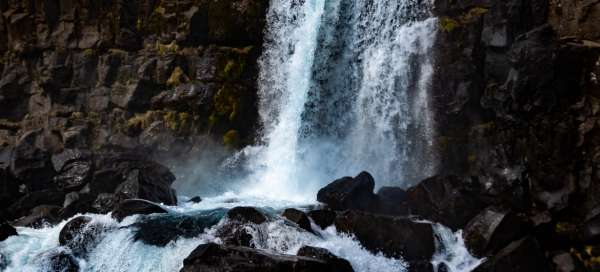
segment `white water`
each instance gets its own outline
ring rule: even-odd
[[[191,238],[180,238],[163,247],[148,245],[133,239],[134,231],[126,226],[138,221],[139,216],[128,217],[120,224],[108,215],[97,215],[87,214],[93,218],[92,224],[100,224],[109,229],[100,236],[97,244],[85,259],[78,259],[81,271],[179,271],[183,264],[183,260],[198,245],[209,242],[222,243],[216,235],[217,230],[227,222],[224,217],[217,225],[206,229],[203,233]],[[333,226],[323,230],[313,223],[312,227],[320,235],[315,235],[298,229],[280,218],[253,227],[253,243],[257,248],[284,254],[295,254],[300,247],[307,245],[325,248],[340,257],[347,259],[357,272],[401,272],[408,271],[408,265],[401,259],[387,258],[380,254],[373,254],[362,247],[358,241],[351,236],[337,232]],[[40,229],[16,228],[20,236],[13,236],[0,243],[0,252],[9,262],[6,272],[42,272],[49,271],[47,260],[52,253],[59,251],[69,252],[69,249],[59,246],[58,237],[60,231],[67,221],[54,226]],[[447,263],[453,272],[469,271],[478,264],[478,260],[471,257],[465,249],[460,233],[453,233],[448,229],[438,225],[433,225],[437,235],[437,252],[432,261],[436,265],[442,262]],[[298,205],[298,203],[285,202],[271,203],[266,199],[246,199],[232,193],[209,199],[197,204],[187,204],[175,207],[166,207],[173,212],[192,214],[199,211],[248,205],[279,210],[284,208]]]
[[[264,53],[260,61],[260,114],[264,127],[262,145],[247,148],[242,155],[248,158],[249,176],[245,177],[244,189],[205,199],[200,204],[186,204],[168,208],[177,214],[240,206],[252,206],[276,209],[314,204],[317,189],[335,178],[368,170],[375,176],[378,185],[407,186],[435,172],[436,162],[431,147],[435,133],[428,92],[432,72],[431,47],[435,37],[437,20],[428,17],[427,4],[416,0],[272,0],[268,14]],[[105,233],[86,259],[78,260],[82,271],[179,271],[185,258],[197,245],[208,242],[221,242],[214,234],[224,221],[191,238],[181,238],[161,248],[134,241],[132,228],[122,228],[136,221],[136,216],[118,223],[106,215],[91,215],[95,221],[111,229]],[[279,253],[294,254],[303,244],[326,248],[335,254],[350,261],[356,271],[408,271],[404,260],[388,258],[365,250],[353,237],[337,233],[333,226],[323,231],[313,224],[320,236],[299,231],[280,219],[257,226],[253,241],[257,247]],[[56,226],[42,229],[18,228],[19,235],[0,243],[0,252],[8,261],[7,271],[47,271],[47,257],[54,252],[67,249],[58,246],[58,237],[64,222]],[[470,271],[479,262],[466,251],[460,234],[436,225],[437,251],[431,263],[438,265],[443,262],[454,272]]]
[[[428,16],[428,1],[406,0],[345,1],[337,0],[307,0],[303,1],[272,1],[268,14],[263,56],[260,60],[259,105],[261,119],[264,127],[262,145],[247,148],[243,151],[249,162],[248,169],[251,174],[245,178],[251,185],[244,185],[244,193],[253,196],[267,196],[300,201],[314,200],[317,190],[333,179],[367,170],[373,174],[379,186],[387,185],[406,186],[433,174],[437,163],[432,148],[432,140],[435,133],[428,92],[432,71],[431,49],[437,29],[437,20]]]

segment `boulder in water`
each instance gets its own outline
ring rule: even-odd
[[[333,271],[326,262],[313,258],[269,253],[265,251],[244,247],[220,245],[213,243],[199,245],[184,261],[184,265],[180,272],[219,272],[228,271],[251,272],[293,272],[320,271],[324,272]]]
[[[310,220],[307,215],[303,212],[299,210],[291,208],[287,208],[289,209],[284,210],[283,214],[281,215],[290,221],[295,223],[301,228],[310,232],[312,232],[311,224]]]
[[[512,241],[524,236],[531,227],[527,219],[519,216],[514,213],[495,207],[489,207],[476,216],[469,222],[465,228],[463,235],[466,244],[471,252],[477,256],[484,256],[489,253],[493,254],[507,245]]]
[[[180,238],[187,238],[196,237],[208,228],[217,224],[224,215],[224,211],[218,210],[212,211],[204,211],[199,214],[191,215],[172,213],[143,218],[130,226],[134,228],[134,240],[143,242],[150,245],[159,246],[165,246],[170,242]]]
[[[9,224],[3,220],[1,221],[0,222],[0,242],[5,240],[9,237],[18,235],[16,229]]]
[[[382,187],[378,190],[377,195],[381,201],[397,204],[399,204],[405,202],[407,198],[407,192],[403,189],[398,187],[394,187],[387,186],[383,187]]]
[[[158,205],[153,203],[149,201],[138,199],[128,199],[120,202],[115,208],[112,212],[112,217],[120,221],[129,216],[137,214],[143,214],[166,213],[168,212]]]
[[[70,254],[60,251],[62,252],[58,252],[52,253],[52,255],[48,257],[48,266],[50,269],[49,271],[72,272],[76,272],[80,271],[78,263],[75,257]]]
[[[503,272],[507,271],[516,272],[526,272],[537,271],[542,272],[551,271],[549,263],[536,239],[529,236],[513,242],[501,250],[495,255],[489,258],[483,263],[473,270],[475,272]]]
[[[202,199],[200,196],[196,196],[191,198],[188,200],[188,202],[193,203],[199,203],[203,200]]]
[[[312,218],[316,225],[317,225],[323,229],[327,228],[329,226],[333,225],[336,217],[336,212],[331,210],[313,210],[308,213],[311,219]]]
[[[377,198],[373,191],[375,184],[373,177],[368,172],[362,172],[354,178],[350,177],[344,177],[336,180],[320,190],[317,195],[317,200],[328,205],[328,207],[334,210],[343,210],[352,209],[369,211],[374,210],[375,206],[377,206]]]
[[[329,267],[328,271],[345,272],[352,272],[354,271],[350,263],[346,260],[338,257],[331,253],[329,250],[322,248],[307,246],[302,246],[297,253],[297,256],[308,257],[316,259],[321,260],[327,263]]]
[[[408,205],[412,213],[433,221],[441,223],[455,230],[462,228],[476,215],[487,206],[481,199],[481,187],[478,181],[474,178],[468,177],[466,178],[454,176],[437,176],[425,180],[408,190]]]
[[[97,238],[106,228],[100,224],[90,224],[92,218],[88,216],[78,216],[67,223],[61,230],[59,234],[59,244],[62,246],[66,246],[70,248],[74,255],[79,256],[85,256],[94,245]]]
[[[337,216],[335,221],[335,225],[338,231],[354,234],[364,247],[373,252],[381,252],[389,257],[401,257],[408,261],[426,260],[430,260],[433,255],[435,249],[433,229],[430,223],[421,223],[415,222],[408,218],[373,214],[372,213],[357,211],[347,211]]]
[[[227,212],[227,216],[230,220],[234,220],[243,223],[249,223],[260,224],[266,222],[267,218],[259,211],[253,207],[235,207]]]

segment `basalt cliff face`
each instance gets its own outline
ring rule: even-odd
[[[11,220],[30,214],[35,216],[30,220],[66,218],[77,212],[107,212],[122,199],[142,198],[167,204],[177,204],[170,186],[175,178],[169,170],[153,161],[167,162],[175,157],[181,160],[192,158],[207,148],[234,149],[253,141],[257,117],[256,98],[257,59],[260,55],[267,0],[200,1],[1,1],[0,8],[0,169],[2,180],[0,194],[3,216]]]
[[[543,0],[505,1],[454,1],[438,0],[435,5],[435,14],[439,16],[440,33],[437,42],[437,68],[433,84],[440,135],[436,143],[440,149],[442,173],[475,176],[485,192],[490,198],[505,199],[497,206],[531,217],[534,227],[530,234],[535,233],[546,257],[556,262],[560,271],[574,271],[564,267],[566,256],[572,256],[579,269],[598,269],[598,264],[592,256],[597,256],[597,239],[595,235],[598,225],[599,197],[600,182],[597,165],[600,154],[598,129],[600,82],[600,1],[547,1]]]

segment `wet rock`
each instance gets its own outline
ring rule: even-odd
[[[230,271],[245,271],[249,272],[254,271],[270,272],[317,271],[336,271],[329,269],[327,263],[316,259],[289,255],[272,254],[264,251],[242,247],[227,246],[210,243],[198,246],[184,261],[182,272],[196,272],[201,271],[205,272]]]
[[[97,212],[102,213],[107,213],[111,211],[116,207],[119,202],[117,198],[114,194],[106,193],[102,193],[97,196],[91,205]]]
[[[175,214],[163,214],[144,218],[133,224],[134,232],[134,240],[143,242],[150,245],[159,246],[165,246],[171,242],[181,238],[189,238],[196,237],[218,223],[224,215],[225,211],[220,209],[209,211],[204,211],[198,214],[193,215]],[[227,240],[223,239],[226,244]]]
[[[468,177],[465,178],[453,176],[437,176],[425,180],[408,190],[408,205],[412,214],[418,215],[430,220],[441,223],[455,230],[464,227],[468,222],[472,218],[487,206],[481,199],[481,190],[480,185],[476,179]]]
[[[52,255],[48,257],[48,266],[50,269],[50,271],[71,272],[76,272],[80,271],[78,263],[75,257],[65,252],[57,252],[52,254]]]
[[[463,235],[465,242],[471,253],[477,256],[485,256],[489,253],[494,253],[503,248],[511,242],[525,235],[531,228],[531,226],[526,219],[516,214],[497,207],[489,207],[473,218],[465,227]]]
[[[474,270],[474,272],[493,272],[508,271],[519,272],[538,271],[542,272],[547,271],[551,271],[549,265],[548,261],[545,256],[536,239],[532,237],[526,237],[524,238],[513,242],[501,250],[495,255],[489,258]]]
[[[86,151],[69,149],[51,157],[55,170],[58,174],[54,177],[54,181],[59,188],[67,191],[81,189],[84,185],[90,181],[93,170],[93,164],[91,160],[91,154]]]
[[[143,214],[148,215],[146,214],[161,213],[168,213],[163,208],[149,201],[137,199],[128,199],[120,202],[115,208],[112,212],[112,217],[120,221],[129,216],[137,214]]]
[[[387,256],[392,257],[401,257],[408,261],[423,260],[429,260],[433,255],[435,248],[433,232],[431,224],[425,223],[417,223],[408,218],[380,215],[357,211],[347,211],[337,216],[335,220],[335,225],[338,231],[354,234],[364,247],[373,252],[381,252]]]
[[[432,265],[430,261],[424,260],[426,261],[417,261],[409,262],[409,271],[414,272],[450,272],[446,270],[442,270],[444,269],[442,266],[438,267],[437,271],[434,270],[434,266]]]
[[[336,217],[336,212],[329,210],[313,210],[308,213],[308,214],[312,219],[315,223],[317,225],[323,229],[327,228],[329,226],[333,225],[334,222]]]
[[[243,223],[248,223],[261,224],[266,222],[267,218],[259,211],[255,208],[251,207],[235,207],[227,212],[227,215],[230,220],[234,220]]]
[[[67,223],[61,230],[59,234],[59,244],[70,248],[74,255],[80,257],[86,256],[89,251],[95,247],[99,236],[106,228],[100,224],[91,224],[92,218],[87,216],[78,216]]]
[[[26,216],[18,219],[12,223],[16,226],[32,227],[34,228],[41,227],[45,225],[53,225],[60,222],[59,212],[61,208],[60,206],[46,205],[41,205],[32,209],[30,213]]]
[[[64,202],[64,198],[65,196],[64,192],[59,191],[55,190],[43,190],[30,193],[20,198],[8,208],[7,219],[15,219],[24,216],[28,215],[33,208],[37,206],[44,205],[62,206]]]
[[[397,187],[389,187],[385,186],[387,187],[381,187],[377,193],[377,195],[381,201],[392,203],[399,204],[403,202],[407,199],[407,195],[406,191],[401,188]]]
[[[320,260],[325,262],[329,265],[328,271],[350,272],[354,271],[351,265],[347,260],[340,258],[336,256],[326,249],[308,246],[302,246],[298,251],[296,255],[299,256],[312,258]]]
[[[303,212],[299,210],[291,208],[287,208],[289,209],[284,210],[283,214],[281,215],[290,221],[295,223],[301,228],[310,232],[312,232],[312,230],[310,220],[307,215]]]
[[[196,196],[191,198],[187,201],[189,202],[194,203],[199,203],[203,200],[202,199],[200,196]]]
[[[8,237],[18,235],[18,234],[15,228],[10,225],[2,219],[1,220],[3,221],[0,221],[0,242],[6,240]]]
[[[374,210],[377,203],[377,199],[373,192],[375,183],[373,178],[368,172],[362,172],[354,178],[350,177],[344,177],[334,181],[325,187],[319,190],[317,196],[317,200],[328,205],[328,207],[334,210],[341,210],[352,209],[369,211]]]

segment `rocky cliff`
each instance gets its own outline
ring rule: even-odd
[[[440,134],[437,142],[441,153],[443,173],[476,176],[488,196],[506,200],[496,206],[537,218],[544,217],[543,223],[537,221],[535,232],[546,257],[564,265],[564,256],[571,256],[588,269],[598,269],[596,253],[600,186],[597,163],[600,152],[598,128],[600,84],[600,1],[568,1],[522,0],[500,1],[437,0],[434,13],[439,16],[440,34],[437,41],[437,66],[434,90]]]
[[[119,201],[130,198],[141,198],[168,204],[177,204],[170,186],[175,178],[169,170],[154,161],[164,158],[185,160],[196,156],[208,146],[238,147],[253,141],[257,117],[256,98],[257,59],[260,55],[267,0],[199,1],[166,0],[112,1],[0,1],[0,174],[1,178],[0,193],[2,216],[12,220],[26,216],[19,225],[35,225],[43,220],[53,222],[80,212],[109,212]]]

